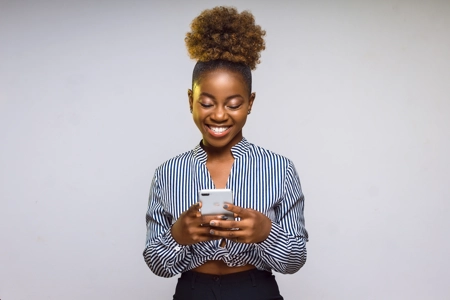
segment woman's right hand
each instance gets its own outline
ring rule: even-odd
[[[201,212],[199,211],[201,207],[201,203],[199,202],[190,207],[187,211],[183,212],[178,219],[172,226],[171,231],[172,236],[178,244],[183,245],[190,245],[201,242],[219,239],[222,237],[212,236],[210,233],[210,227],[209,223],[213,220],[223,220],[222,216],[202,216]]]

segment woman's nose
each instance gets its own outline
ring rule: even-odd
[[[228,119],[228,115],[224,107],[218,106],[214,109],[214,110],[212,114],[211,115],[211,119],[217,122],[223,122],[227,120]]]

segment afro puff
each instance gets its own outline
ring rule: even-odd
[[[221,6],[205,10],[191,22],[191,31],[186,34],[185,41],[190,57],[200,62],[206,62],[216,60],[222,60],[245,65],[254,70],[260,61],[260,52],[265,49],[265,43],[263,38],[266,32],[259,25],[255,24],[254,16],[249,12],[245,11],[238,13],[237,8]]]

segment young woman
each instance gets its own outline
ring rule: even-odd
[[[251,72],[259,61],[260,53],[265,47],[263,38],[265,33],[254,21],[253,15],[245,11],[239,14],[235,8],[217,7],[203,12],[191,23],[191,31],[185,38],[189,54],[198,61],[193,71],[192,89],[188,90],[189,105],[194,121],[202,135],[202,140],[194,149],[170,159],[157,168],[152,182],[147,216],[147,241],[143,256],[151,270],[158,276],[171,277],[181,273],[173,299],[234,299],[282,299],[271,270],[288,275],[297,272],[306,261],[306,242],[308,238],[303,215],[304,199],[297,173],[292,162],[286,158],[248,142],[243,136],[242,130],[251,111],[256,96],[251,91],[252,78]],[[203,189],[217,189],[230,188],[233,194],[233,204],[227,204],[223,207],[235,215],[235,220],[224,220],[221,215],[213,216],[201,216],[198,192]]]

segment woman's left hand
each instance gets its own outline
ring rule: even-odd
[[[234,213],[235,217],[239,217],[241,221],[229,220],[213,220],[209,223],[211,227],[210,234],[214,236],[226,238],[235,242],[246,243],[258,243],[266,240],[270,233],[272,225],[271,220],[263,214],[255,210],[247,208],[247,209],[231,204],[226,204],[223,208]]]

